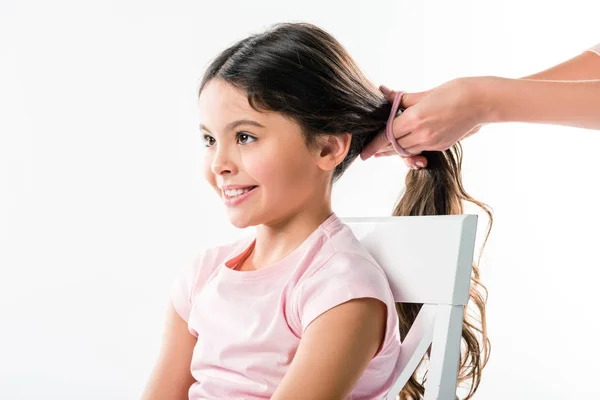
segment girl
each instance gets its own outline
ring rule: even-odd
[[[400,342],[417,314],[420,305],[395,305],[386,277],[380,267],[331,209],[331,187],[365,147],[385,126],[391,107],[382,94],[367,80],[340,44],[326,32],[308,23],[278,24],[264,33],[251,36],[223,51],[208,67],[199,89],[200,127],[206,143],[205,177],[226,206],[231,223],[240,228],[256,226],[256,235],[203,252],[176,282],[169,307],[162,350],[143,397],[150,399],[384,399],[396,379]],[[461,200],[474,201],[463,190],[460,179],[461,150],[457,147],[445,152],[428,154],[429,168],[408,173],[405,193],[394,210],[394,215],[462,214]],[[488,345],[485,327],[484,298],[478,293],[478,274],[475,268],[471,296],[482,318],[481,326],[466,318],[463,333],[465,347],[459,379],[471,381],[471,395],[479,384],[481,369],[487,360]],[[404,399],[420,399],[424,387],[415,375],[399,395]]]

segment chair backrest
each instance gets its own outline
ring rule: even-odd
[[[400,374],[388,397],[394,399],[416,369],[431,344],[431,350],[424,399],[455,400],[464,308],[469,300],[469,290],[477,225],[477,215],[446,215],[436,216],[357,218],[343,218],[343,220],[386,272],[396,303],[424,303],[423,307],[402,343],[399,361]]]

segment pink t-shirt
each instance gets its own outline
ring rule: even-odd
[[[305,328],[317,317],[331,308],[355,298],[377,298],[388,306],[387,324],[384,342],[355,386],[349,399],[384,399],[398,375],[397,365],[400,349],[399,327],[393,297],[384,272],[353,234],[352,230],[333,214],[296,249],[282,260],[266,268],[250,271],[241,271],[233,269],[252,249],[254,238],[248,238],[202,252],[174,283],[172,301],[176,310],[187,323],[190,333],[198,338],[191,364],[191,372],[196,381],[189,389],[189,399],[269,399],[285,375],[293,359]]]

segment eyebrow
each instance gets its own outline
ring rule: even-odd
[[[256,121],[245,119],[241,119],[243,120],[237,120],[230,123],[224,128],[227,130],[232,130],[241,125],[250,125],[262,128],[266,127]],[[199,128],[201,131],[204,130],[212,134],[212,132],[204,125],[200,123]]]

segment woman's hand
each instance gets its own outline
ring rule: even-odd
[[[490,110],[477,88],[485,84],[486,77],[470,77],[454,79],[428,91],[415,93],[405,93],[402,97],[400,108],[406,109],[402,114],[394,119],[392,130],[398,144],[412,156],[402,158],[410,168],[426,167],[427,162],[426,158],[418,155],[423,151],[442,151],[448,149],[457,142],[477,132],[485,122],[487,114]],[[373,155],[377,157],[396,154],[387,139],[384,131],[367,145],[361,154],[361,158],[365,160]],[[380,90],[385,94],[388,101],[392,102],[396,93],[381,85]]]

